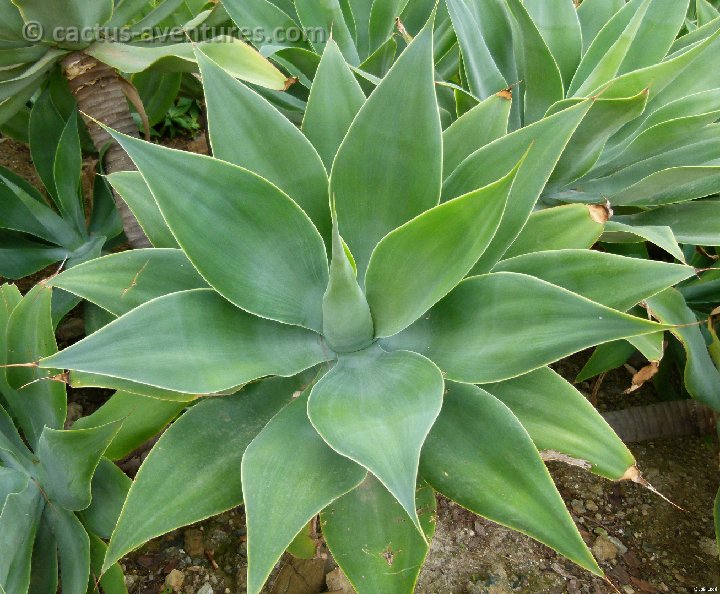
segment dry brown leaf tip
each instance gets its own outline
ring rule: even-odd
[[[600,224],[604,224],[609,221],[613,214],[613,212],[608,202],[605,204],[593,204],[587,205],[592,220]]]
[[[636,391],[657,374],[659,369],[659,361],[653,361],[635,373],[634,374],[631,381],[631,386],[622,393],[629,394]]]

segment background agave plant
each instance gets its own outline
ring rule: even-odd
[[[597,98],[569,142],[540,197],[537,208],[582,202],[590,204],[609,203],[615,214],[602,233],[602,250],[648,258],[644,243],[655,244],[649,249],[661,258],[687,262],[682,245],[717,245],[720,241],[720,201],[704,198],[720,190],[717,96],[720,80],[712,65],[718,56],[720,19],[716,9],[706,2],[671,2],[663,0],[585,0],[577,7],[569,0],[548,11],[542,2],[447,0],[463,59],[457,80],[482,101],[447,129],[460,131],[475,111],[494,109],[499,100],[492,94],[520,81],[512,94],[512,106],[504,111],[510,130],[529,125],[592,96]],[[684,351],[686,387],[692,396],[716,409],[720,406],[719,374],[708,353],[698,322],[679,294],[669,290],[646,304],[661,321],[686,326],[672,331]],[[658,362],[664,354],[661,333],[650,342],[629,344],[625,341],[601,347],[580,377],[585,378],[622,363],[637,347],[651,361]],[[446,171],[449,185],[473,176],[481,166],[481,154],[466,155],[453,171]],[[544,219],[552,230],[552,210],[534,214],[529,221]],[[459,114],[468,107],[465,96],[455,104]]]
[[[98,256],[111,245],[113,240],[122,235],[122,225],[113,201],[110,185],[99,174],[93,177],[92,195],[88,197],[89,214],[86,218],[86,203],[83,186],[82,153],[79,116],[71,97],[69,103],[50,85],[36,101],[31,116],[31,152],[34,164],[50,199],[52,207],[43,195],[28,182],[7,169],[0,167],[0,254],[2,258],[0,273],[4,278],[17,279],[27,276],[55,263],[71,267],[78,263]],[[79,302],[73,295],[60,291],[55,294],[53,301],[53,318],[56,323]]]
[[[97,592],[98,583],[106,594],[127,594],[120,565],[114,564],[100,577],[106,547],[102,539],[110,537],[131,481],[103,455],[115,440],[121,437],[122,420],[117,419],[84,429],[62,430],[67,414],[65,386],[58,381],[34,381],[46,375],[41,371],[25,367],[3,367],[0,371],[0,592],[54,594],[58,587],[58,571],[62,572],[62,591],[71,594]],[[33,357],[50,355],[57,351],[51,319],[51,289],[39,284],[23,297],[13,285],[1,285],[0,290],[0,363],[11,364]]]
[[[589,99],[505,136],[487,112],[476,119],[487,143],[442,129],[434,79],[432,23],[425,26],[367,100],[335,41],[328,42],[312,86],[301,131],[264,99],[225,72],[200,49],[197,54],[205,85],[213,158],[175,151],[112,132],[141,170],[111,175],[110,182],[143,205],[136,212],[150,239],[160,248],[116,254],[79,265],[52,279],[52,284],[96,303],[118,318],[77,344],[39,361],[37,373],[52,375],[65,368],[70,385],[108,387],[154,399],[202,399],[166,431],[140,468],[109,545],[105,567],[154,536],[245,503],[248,522],[249,592],[257,593],[282,553],[318,512],[327,544],[359,593],[412,592],[432,534],[435,490],[473,511],[538,539],[594,573],[601,573],[576,529],[538,453],[546,449],[589,462],[593,472],[614,480],[640,480],[632,455],[582,395],[546,365],[592,344],[656,334],[668,327],[622,312],[695,273],[691,267],[588,251],[607,223],[604,209],[577,204],[555,208],[574,224],[559,250],[557,237],[537,232],[545,220],[529,215],[565,148],[594,105]],[[483,166],[462,185],[443,176],[448,161],[470,150]],[[177,494],[169,504],[164,497],[168,489]]]
[[[0,99],[0,124],[5,123],[22,109],[50,74],[60,66],[83,113],[134,136],[139,135],[126,99],[126,86],[117,71],[130,75],[150,70],[175,73],[196,70],[192,44],[164,33],[169,25],[182,25],[181,30],[189,36],[202,26],[211,32],[228,19],[222,7],[198,5],[196,15],[183,0],[152,2],[145,0],[65,0],[50,3],[36,0],[0,0]],[[286,78],[250,46],[229,35],[219,35],[211,39],[198,42],[228,71],[241,78],[277,89],[286,88]],[[118,197],[117,201],[127,238],[135,246],[149,245],[128,209]],[[107,171],[120,171],[133,167],[124,152],[112,144],[105,155]],[[88,130],[97,150],[101,151],[111,138],[99,127],[91,123]],[[164,82],[152,77],[156,88]],[[163,101],[167,102],[167,93],[160,93]],[[179,81],[171,79],[170,88]]]

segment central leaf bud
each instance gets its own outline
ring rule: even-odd
[[[323,298],[323,334],[335,352],[350,352],[359,350],[371,344],[374,337],[373,323],[369,306],[364,293],[357,281],[356,274],[349,251],[343,242],[339,234],[337,219],[333,206],[333,225],[332,256],[328,286]]]

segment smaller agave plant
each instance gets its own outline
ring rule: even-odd
[[[105,594],[127,594],[121,567],[114,563],[101,575],[107,540],[111,534],[130,485],[130,479],[103,455],[120,431],[122,422],[118,420],[91,428],[63,430],[67,407],[65,386],[59,381],[39,381],[47,376],[42,370],[25,367],[4,367],[33,357],[50,355],[57,351],[51,319],[51,289],[39,284],[23,297],[14,285],[0,285],[0,397],[0,592],[8,594],[56,594],[58,587],[58,569],[62,576],[62,592],[69,594],[97,593],[99,585]]]
[[[593,344],[660,333],[668,326],[623,313],[642,300],[694,274],[694,268],[589,251],[608,221],[604,209],[580,204],[559,207],[573,228],[562,244],[531,211],[567,143],[593,103],[590,99],[513,133],[488,139],[494,120],[479,122],[487,142],[473,149],[476,138],[442,132],[434,80],[432,23],[427,24],[367,99],[334,41],[327,44],[314,81],[301,131],[250,88],[227,75],[201,51],[197,54],[204,80],[213,158],[176,151],[114,133],[140,171],[113,175],[110,182],[137,202],[137,216],[157,248],[112,255],[74,267],[53,279],[53,285],[89,299],[119,317],[85,339],[36,363],[49,376],[65,369],[70,384],[108,387],[156,397],[173,393],[206,395],[164,433],[139,470],[108,547],[105,569],[148,539],[244,503],[248,525],[248,593],[258,594],[280,557],[319,513],[324,540],[359,594],[412,593],[434,531],[435,491],[485,517],[534,537],[595,574],[603,575],[573,523],[539,452],[584,460],[593,472],[613,480],[640,479],[631,454],[585,398],[547,365]],[[443,182],[443,165],[469,149],[482,165],[474,187],[456,197]]]
[[[11,279],[19,279],[55,264],[71,267],[81,262],[97,257],[122,235],[122,225],[113,200],[110,186],[103,176],[95,174],[90,201],[92,206],[89,216],[86,216],[86,203],[83,188],[83,168],[80,123],[76,106],[67,93],[63,94],[54,82],[46,88],[34,104],[30,118],[31,153],[36,171],[46,190],[48,199],[28,182],[8,169],[0,167],[0,276]],[[53,298],[53,318],[56,323],[78,303],[78,299],[69,293],[58,291]]]

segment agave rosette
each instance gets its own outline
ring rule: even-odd
[[[575,230],[573,242],[558,249],[551,234],[526,233],[526,223],[563,150],[593,103],[588,100],[508,135],[490,118],[477,126],[486,141],[442,133],[434,82],[432,25],[426,25],[367,99],[334,41],[327,44],[313,84],[301,131],[256,93],[228,75],[202,52],[197,53],[206,89],[212,157],[184,153],[115,134],[140,171],[111,175],[110,180],[129,202],[155,248],[105,256],[62,273],[52,283],[99,305],[118,318],[77,344],[39,362],[42,369],[67,369],[71,384],[110,387],[165,400],[191,395],[214,395],[194,405],[160,439],[138,473],[109,546],[106,566],[154,536],[245,503],[248,523],[249,593],[258,593],[279,558],[318,513],[327,544],[359,593],[412,592],[433,533],[436,490],[478,514],[533,536],[594,573],[602,574],[574,525],[538,453],[548,449],[587,461],[594,472],[614,480],[629,476],[633,456],[581,394],[547,365],[587,346],[624,338],[654,336],[667,326],[623,313],[640,301],[694,274],[691,267],[632,259],[588,250],[602,233],[606,217],[585,205],[562,206]],[[442,171],[465,150],[484,164],[469,187],[448,184]]]

